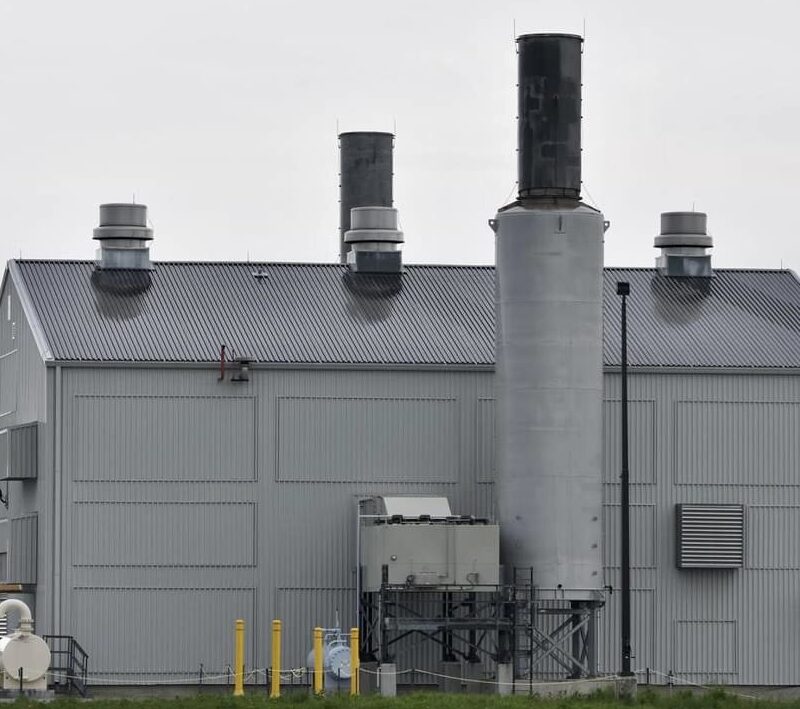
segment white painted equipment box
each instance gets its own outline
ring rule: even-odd
[[[395,518],[381,521],[362,527],[362,541],[363,591],[378,591],[382,585],[432,587],[450,585],[462,586],[495,585],[499,584],[499,526],[466,518],[426,519]]]

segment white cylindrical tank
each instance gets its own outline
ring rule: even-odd
[[[330,687],[342,683],[349,683],[351,675],[351,669],[350,658],[351,652],[346,635],[337,628],[324,630],[323,649],[323,670],[325,674],[325,684]],[[306,663],[310,673],[314,671],[314,649],[308,652]]]
[[[30,633],[16,632],[10,635],[0,638],[0,667],[4,673],[3,686],[8,687],[15,687],[19,680],[19,671],[22,667],[22,677],[24,685],[29,685],[45,677],[50,664],[51,654],[46,642],[40,637]]]
[[[27,604],[15,597],[0,602],[0,617],[5,617],[10,610],[20,613],[19,627],[17,631],[0,639],[0,668],[3,688],[18,687],[21,670],[23,689],[46,689],[47,683],[46,674],[50,664],[51,654],[49,648],[43,639],[33,634],[33,620],[30,609]]]
[[[602,393],[602,279],[604,215],[576,200],[561,200],[519,202],[499,212],[491,224],[496,233],[496,303],[497,309],[496,372],[498,477],[497,495],[501,528],[501,557],[506,570],[532,568],[533,583],[547,595],[572,600],[595,600],[603,587],[601,547]]]

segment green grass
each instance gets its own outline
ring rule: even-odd
[[[315,698],[303,693],[289,694],[279,700],[268,700],[262,692],[253,692],[243,698],[234,698],[229,695],[211,695],[170,699],[155,698],[147,699],[97,699],[90,702],[92,709],[153,709],[164,707],[171,709],[286,709],[536,709],[655,709],[726,709],[730,708],[755,709],[800,709],[800,699],[783,701],[751,700],[717,690],[695,695],[685,692],[676,692],[672,695],[641,690],[635,700],[625,701],[617,699],[607,693],[599,693],[591,696],[554,699],[529,698],[525,696],[501,697],[486,695],[473,695],[422,693],[407,694],[394,699],[388,699],[377,696],[365,696],[352,699],[345,695]],[[85,702],[73,699],[60,699],[48,705],[54,709],[85,709]],[[15,704],[15,709],[39,707],[34,701],[18,700]]]

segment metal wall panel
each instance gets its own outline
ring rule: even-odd
[[[8,570],[9,581],[16,583],[33,584],[37,582],[38,518],[36,514],[10,519],[10,524]]]
[[[307,656],[312,647],[313,627],[334,628],[338,616],[340,627],[346,631],[353,627],[355,620],[354,589],[336,588],[282,587],[277,590],[275,597],[275,616],[282,619],[284,629],[292,629],[285,636],[285,643],[283,649],[283,663],[285,667],[297,668],[306,666]]]
[[[0,427],[33,421],[45,421],[45,405],[46,388],[45,381],[45,366],[22,308],[17,291],[11,278],[7,278],[4,289],[0,296]]]
[[[749,506],[747,511],[745,565],[747,568],[769,570],[800,570],[800,506],[776,505],[755,505]]]
[[[642,583],[634,576],[633,584],[638,587],[633,589],[631,594],[632,636],[632,647],[635,648],[634,669],[650,667],[657,667],[657,654],[661,639],[657,636],[655,617],[657,606],[657,594],[655,588],[642,588]],[[621,595],[618,591],[619,583],[615,585],[617,591],[608,596],[605,604],[598,614],[598,671],[602,674],[614,674],[619,672],[621,660],[620,639],[620,617]]]
[[[76,395],[72,402],[72,412],[80,437],[72,440],[68,450],[79,480],[95,481],[236,480],[252,480],[255,476],[255,411],[253,398],[233,396],[130,396]]]
[[[17,365],[18,359],[18,351],[15,349],[5,352],[0,352],[0,422],[11,417],[16,413],[17,407],[17,391],[19,378]]]
[[[457,399],[415,398],[402,398],[398,396],[391,398],[337,397],[280,397],[277,401],[277,431],[278,481],[316,481],[339,482],[368,481],[457,481],[459,449],[459,412]]]
[[[800,673],[793,659],[800,655],[800,638],[794,629],[800,624],[800,571],[793,543],[798,533],[796,509],[800,508],[800,479],[797,464],[797,427],[793,425],[800,401],[800,377],[795,375],[719,374],[639,374],[634,371],[629,383],[630,398],[636,402],[652,401],[654,439],[652,484],[632,484],[631,495],[633,505],[654,505],[656,567],[633,572],[633,589],[654,589],[653,644],[649,638],[634,640],[635,667],[667,673],[672,670],[692,682],[738,684],[799,684]],[[675,504],[745,505],[745,567],[741,569],[675,569],[676,529]],[[619,455],[609,456],[610,447],[619,448],[618,424],[605,420],[605,505],[619,504],[619,485],[611,482],[619,472],[608,467]],[[605,374],[605,399],[616,402],[619,397],[619,374]],[[617,557],[618,540],[608,528],[604,553],[607,565]],[[619,661],[604,644],[600,666],[618,671]],[[642,408],[631,406],[631,430],[641,425]],[[647,533],[633,514],[632,539]],[[635,479],[639,462],[631,455],[631,476]],[[633,630],[642,621],[634,602]],[[606,581],[614,586],[617,577],[607,568]],[[619,628],[606,626],[607,633],[619,634]],[[727,623],[736,620],[735,630]]]
[[[738,670],[738,655],[737,624],[735,620],[679,620],[674,621],[673,651],[671,665],[679,675],[735,675]],[[714,648],[714,652],[709,655],[709,648]]]
[[[255,503],[187,502],[156,503],[116,502],[75,502],[74,548],[73,565],[79,566],[128,567],[211,567],[254,566],[256,562],[256,526]]]
[[[676,427],[675,448],[675,482],[679,484],[704,483],[726,485],[800,485],[797,471],[800,466],[800,406],[798,402],[680,401],[675,404]]]
[[[475,441],[477,447],[476,460],[478,467],[478,482],[493,482],[496,475],[496,410],[495,399],[483,398],[477,401],[477,413]]]
[[[10,427],[6,429],[0,430],[0,478],[11,480],[36,479],[38,472],[38,423],[34,423]]]
[[[630,522],[632,531],[631,538],[631,568],[655,568],[657,559],[658,531],[656,523],[656,508],[654,504],[646,504],[639,503],[631,505]],[[619,567],[620,549],[620,517],[621,509],[619,504],[611,503],[603,506],[604,538],[605,551],[604,560],[606,569]]]
[[[631,484],[652,484],[656,482],[655,475],[655,401],[629,401],[629,460]],[[620,450],[621,432],[620,420],[621,416],[621,402],[605,400],[603,404],[603,433],[604,441],[603,482],[618,482],[621,468]]]
[[[246,637],[247,666],[251,667],[255,640],[255,591],[251,588],[108,588],[76,588],[72,594],[76,617],[89,620],[81,623],[79,641],[90,655],[91,675],[109,674],[135,682],[150,679],[197,677],[202,662],[206,675],[225,674],[227,666],[232,664],[235,619],[244,618],[249,633]]]

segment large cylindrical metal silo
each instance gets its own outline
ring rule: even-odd
[[[519,195],[517,201],[500,209],[491,224],[496,233],[496,290],[497,324],[496,356],[498,477],[497,493],[501,531],[501,554],[505,569],[531,569],[532,581],[541,592],[572,601],[596,600],[603,587],[601,544],[602,394],[602,281],[604,218],[600,212],[580,202],[580,81],[581,37],[549,34],[519,37]]]

